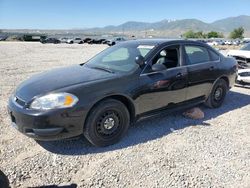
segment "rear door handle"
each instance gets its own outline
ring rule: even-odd
[[[182,73],[178,73],[176,76],[176,78],[180,78],[184,75]]]

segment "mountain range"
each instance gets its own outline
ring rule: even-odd
[[[214,31],[223,32],[221,33],[227,34],[236,28],[241,27],[245,28],[245,32],[249,37],[250,33],[250,16],[245,15],[241,15],[241,16],[225,18],[211,23],[207,23],[197,19],[193,19],[171,20],[164,20],[157,22],[152,23],[142,22],[130,21],[117,26],[108,26],[101,28],[97,28],[85,29],[85,31],[94,32],[121,32],[125,33],[142,32],[147,32],[147,34],[166,35],[173,37],[176,37],[180,35],[189,30],[197,31],[201,31],[208,32],[213,30]]]
[[[77,35],[101,35],[105,34],[120,35],[127,35],[131,36],[134,35],[138,37],[146,37],[150,36],[157,37],[178,37],[187,31],[191,30],[196,31],[204,31],[202,32],[217,31],[223,33],[227,37],[231,31],[236,28],[241,27],[245,29],[244,37],[250,37],[250,16],[244,15],[235,17],[231,17],[215,21],[211,23],[207,23],[197,19],[170,20],[166,19],[161,21],[152,23],[131,21],[115,26],[98,27],[94,28],[81,29],[59,30],[46,30],[34,29],[30,30],[24,29],[14,29],[16,30],[3,29],[2,31],[6,32],[25,33],[38,33],[53,34],[57,34],[66,35],[64,34],[72,35],[70,34]]]

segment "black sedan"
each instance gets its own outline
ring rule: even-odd
[[[49,43],[58,44],[62,42],[58,39],[56,38],[45,38],[47,39],[42,39],[40,42],[44,44],[47,43]]]
[[[115,143],[123,137],[130,125],[139,118],[169,111],[204,103],[213,109],[221,106],[228,90],[233,86],[236,78],[237,64],[233,58],[225,57],[204,43],[182,40],[158,40],[137,40],[124,42],[109,48],[100,53],[86,63],[69,67],[52,70],[35,76],[23,82],[10,97],[8,108],[14,127],[24,134],[38,140],[54,140],[78,136],[82,134],[93,144],[97,146],[106,146]]]

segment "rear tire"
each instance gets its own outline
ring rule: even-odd
[[[223,103],[227,92],[228,88],[227,82],[223,79],[219,79],[215,84],[206,102],[205,101],[205,105],[209,107],[210,108],[216,108],[220,107]]]
[[[113,99],[109,99],[101,102],[91,110],[85,124],[84,131],[83,130],[84,135],[89,142],[96,146],[97,146],[101,147],[111,145],[116,143],[124,136],[127,131],[129,127],[130,121],[130,116],[128,110],[125,105],[121,102]]]

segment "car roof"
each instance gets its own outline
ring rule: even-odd
[[[186,42],[190,43],[204,45],[204,43],[199,41],[190,40],[178,39],[138,39],[134,40],[131,40],[123,42],[124,43],[141,45],[139,44],[146,45],[159,45],[169,43],[180,43],[178,44],[184,43],[188,43]]]

